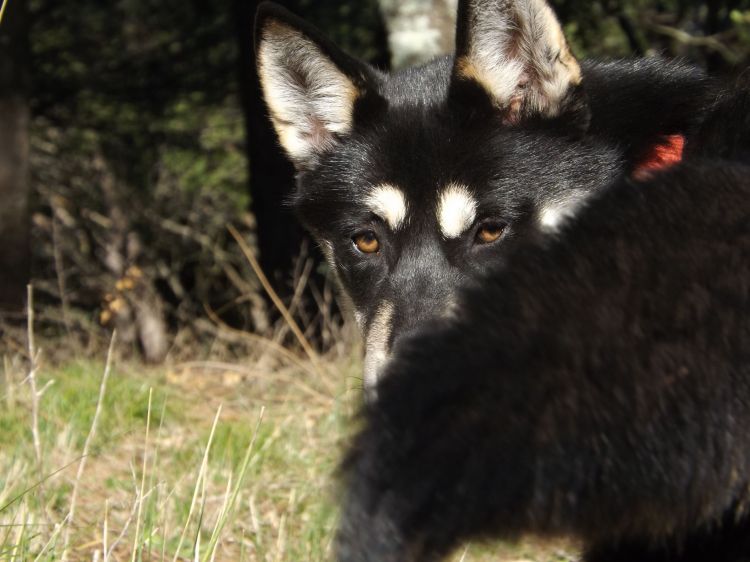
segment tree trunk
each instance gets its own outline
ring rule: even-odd
[[[0,310],[16,311],[24,307],[25,287],[29,280],[30,249],[29,242],[29,134],[30,111],[28,102],[29,74],[28,14],[26,0],[9,1],[0,28]]]
[[[249,163],[252,203],[252,211],[256,217],[259,263],[282,298],[291,296],[293,290],[289,282],[294,260],[299,252],[303,237],[302,229],[283,203],[294,189],[294,171],[291,164],[282,152],[266,113],[266,109],[261,94],[259,80],[255,64],[253,34],[254,14],[261,0],[234,0],[234,15],[239,51],[239,79],[241,102],[245,119],[247,152]]]
[[[392,58],[391,63],[392,68],[396,69],[411,65],[424,63],[437,56],[452,53],[454,46],[457,0],[380,0],[380,6],[388,31],[388,41]]]

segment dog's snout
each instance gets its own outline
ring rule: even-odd
[[[375,397],[375,385],[382,375],[392,351],[398,341],[419,329],[432,320],[449,315],[455,302],[455,297],[462,278],[457,268],[451,266],[437,246],[433,247],[422,245],[418,251],[406,252],[390,278],[387,293],[374,312],[365,330],[365,356],[364,383],[367,398]]]

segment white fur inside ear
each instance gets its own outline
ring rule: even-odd
[[[392,230],[396,230],[403,225],[407,215],[407,207],[406,198],[403,191],[389,184],[382,184],[373,189],[366,199],[366,204],[371,210],[388,224]]]
[[[448,184],[440,194],[437,207],[437,219],[442,233],[447,239],[456,238],[472,226],[476,217],[477,201],[466,186],[458,184]]]
[[[522,108],[549,116],[554,116],[559,112],[561,103],[571,86],[581,82],[580,67],[571,53],[554,13],[544,0],[472,0],[469,10],[469,43],[467,53],[457,61],[457,72],[465,78],[477,81],[491,96],[498,107],[516,112]]]
[[[350,131],[352,125],[353,109],[358,93],[353,83],[322,51],[313,41],[300,32],[279,22],[270,21],[263,30],[258,52],[258,70],[264,96],[281,144],[296,164],[303,164],[316,154],[328,149],[334,143],[334,134],[344,134]]]

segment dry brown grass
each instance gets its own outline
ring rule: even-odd
[[[349,327],[335,333],[341,343],[323,358],[280,346],[273,339],[241,333],[216,323],[217,344],[225,339],[244,346],[243,359],[225,354],[225,346],[209,346],[188,361],[173,360],[161,368],[146,367],[121,357],[116,345],[109,356],[101,344],[92,358],[83,350],[60,352],[66,341],[38,338],[31,346],[19,333],[4,340],[0,417],[0,560],[67,560],[124,561],[177,560],[314,561],[330,559],[337,514],[334,470],[352,428],[352,417],[360,401],[360,348]],[[574,559],[575,549],[563,543],[547,544],[529,541],[518,544],[471,545],[451,559],[464,562],[513,561],[551,562]]]

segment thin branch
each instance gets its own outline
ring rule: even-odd
[[[69,318],[69,314],[70,306],[67,294],[65,278],[64,263],[62,252],[60,246],[60,238],[57,214],[53,211],[52,222],[52,242],[53,256],[56,276],[60,298],[63,322],[68,336],[72,334],[71,324]]]
[[[241,330],[232,327],[222,321],[213,309],[204,303],[204,310],[211,321],[219,331],[216,337],[222,337],[224,332],[229,336],[233,336],[240,339],[244,339],[250,342],[259,343],[267,347],[288,359],[295,365],[313,375],[318,374],[313,369],[300,358],[289,350],[278,344],[272,340],[264,336]]]
[[[302,270],[295,284],[294,293],[288,307],[290,315],[294,314],[301,301],[305,286],[307,285],[314,263],[312,259],[306,259]],[[278,343],[283,342],[288,332],[288,325],[286,324],[274,335],[274,341]]]
[[[738,55],[714,36],[694,36],[684,30],[656,23],[646,23],[648,29],[656,33],[667,36],[681,44],[698,47],[703,47],[711,51],[718,52],[729,64],[736,64],[739,59]]]

